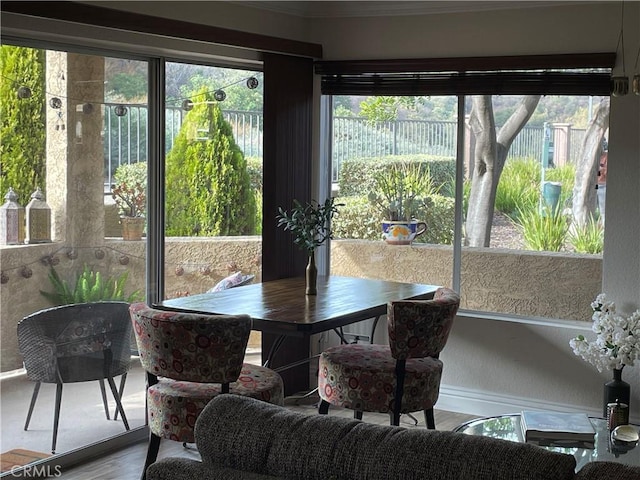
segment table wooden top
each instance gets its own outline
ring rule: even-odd
[[[386,314],[388,302],[405,299],[431,299],[438,287],[433,285],[394,282],[389,281],[336,276],[318,276],[316,296],[305,295],[305,279],[301,277],[282,279],[233,288],[214,293],[207,293],[166,300],[155,307],[182,310],[192,312],[214,314],[249,314],[253,320],[253,329],[265,332],[292,335],[305,335],[317,333]]]

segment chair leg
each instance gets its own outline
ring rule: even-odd
[[[30,422],[31,417],[34,409],[37,398],[41,384],[38,380],[35,384],[29,408],[24,427],[25,432],[26,431]]]
[[[119,398],[122,399],[123,394],[127,375],[126,371],[121,377],[120,383],[119,394]],[[114,413],[114,420],[117,420],[118,414],[118,410],[117,407]]]
[[[393,409],[391,413],[391,425],[399,426],[400,422],[400,417],[402,406],[402,401],[404,390],[404,381],[405,375],[406,359],[397,359],[395,371],[396,379],[396,387],[395,396],[393,404]]]
[[[414,426],[417,426],[419,423],[418,419],[411,413],[410,413],[405,414],[414,421]]]
[[[51,447],[52,454],[55,454],[58,430],[60,410],[62,394],[63,384],[61,383],[57,383],[56,392],[55,406],[54,415],[53,432],[52,441],[52,449]]]
[[[321,398],[320,403],[318,408],[319,414],[328,414],[330,403],[322,399]]]
[[[114,381],[112,377],[108,377],[107,380],[111,389],[113,395],[115,399],[117,407],[116,407],[120,412],[124,425],[127,431],[131,430],[130,429],[121,401],[119,394]]]
[[[429,429],[435,430],[435,425],[434,412],[433,408],[429,408],[431,409],[424,410],[424,413],[426,425],[428,429]]]
[[[106,391],[104,381],[103,379],[100,379],[99,382],[105,413],[107,421],[108,420],[110,420],[110,417],[108,404],[106,395]]]
[[[363,412],[358,410],[354,410],[354,419],[358,420],[362,420],[363,416]]]
[[[141,480],[146,480],[146,473],[148,466],[156,461],[159,450],[161,439],[162,438],[150,432],[148,448],[144,466],[141,478]]]

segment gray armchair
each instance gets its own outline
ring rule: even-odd
[[[127,302],[95,302],[90,303],[66,305],[39,311],[23,318],[17,326],[18,340],[28,378],[36,382],[28,411],[24,429],[28,429],[41,384],[46,383],[56,384],[52,445],[51,450],[55,453],[63,385],[65,383],[99,381],[106,415],[109,420],[109,413],[104,382],[107,380],[126,430],[130,429],[120,398],[131,360],[130,345],[132,329]],[[114,380],[118,376],[122,376],[120,392],[116,387]]]

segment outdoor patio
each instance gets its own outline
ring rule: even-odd
[[[24,431],[24,425],[35,382],[30,381],[23,370],[16,370],[0,375],[0,415],[1,419],[0,452],[4,453],[17,449],[21,449],[50,454],[52,437],[55,395],[55,384],[42,384],[28,430]],[[125,433],[125,428],[119,416],[114,422],[115,403],[107,385],[107,397],[109,401],[110,421],[106,418],[99,385],[96,381],[64,384],[57,441],[56,453],[64,453]],[[131,368],[127,376],[122,402],[131,429],[145,425],[145,404],[144,400],[145,378],[138,357],[133,357]],[[260,349],[250,348],[245,359],[248,363],[260,363]],[[119,387],[120,377],[115,381]]]

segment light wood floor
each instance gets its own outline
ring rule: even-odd
[[[131,480],[139,478],[146,453],[146,443],[139,443],[98,459],[65,470],[59,478],[66,480],[85,480],[89,479],[102,480]],[[451,430],[460,424],[474,418],[470,415],[439,410],[435,410],[436,429],[441,430]],[[184,448],[180,443],[167,440],[163,440],[160,449],[159,458],[175,456],[199,459],[197,451]],[[310,403],[307,399],[299,404],[289,401],[287,407],[293,410],[308,414],[318,414],[312,399]],[[388,425],[389,419],[387,414],[364,413],[363,421],[384,425]],[[401,425],[410,428],[425,428],[423,414],[418,417],[419,423],[417,427],[409,416],[403,415],[401,419]],[[352,418],[352,412],[331,407],[329,414],[331,415]]]

